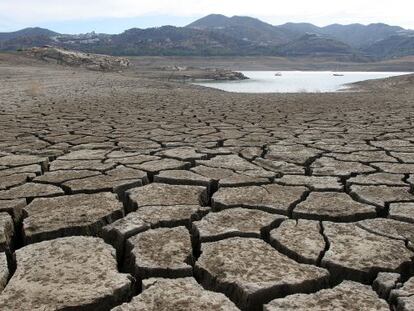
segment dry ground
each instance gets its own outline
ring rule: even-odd
[[[414,84],[411,77],[392,78],[384,82],[366,83],[356,92],[325,94],[234,94],[183,84],[169,83],[151,79],[139,67],[124,73],[102,73],[51,66],[4,54],[0,58],[0,310],[198,310],[369,310],[414,310]]]

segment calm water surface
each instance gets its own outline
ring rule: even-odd
[[[220,89],[225,91],[243,93],[271,93],[275,92],[280,93],[315,92],[334,92],[346,89],[346,84],[367,80],[391,77],[410,73],[408,72],[355,72],[301,71],[243,71],[242,73],[251,79],[240,81],[213,81],[194,83],[195,84]],[[344,76],[334,76],[334,74],[339,74]],[[279,77],[274,74],[281,74]]]

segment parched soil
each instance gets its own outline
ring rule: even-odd
[[[291,310],[414,310],[414,82],[410,76],[360,84],[355,91],[345,93],[299,94],[237,94],[156,79],[156,72],[141,71],[139,66],[121,73],[105,73],[48,65],[4,53],[0,61],[0,310]]]

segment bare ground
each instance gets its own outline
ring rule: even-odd
[[[321,310],[413,310],[414,240],[414,83],[411,76],[362,83],[356,92],[312,94],[236,94],[179,83],[157,80],[157,68],[171,61],[163,59],[137,60],[134,69],[121,73],[103,73],[48,65],[12,55],[0,54],[0,310],[110,310],[118,305],[117,310],[260,310],[307,310],[314,308]],[[138,66],[147,60],[151,65]]]

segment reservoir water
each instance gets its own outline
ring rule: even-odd
[[[334,92],[346,90],[346,84],[373,79],[378,79],[407,74],[410,72],[346,72],[314,71],[241,71],[245,76],[249,77],[249,80],[235,81],[204,81],[193,84],[219,89],[230,92],[247,93],[288,93],[307,92],[311,93],[326,92]]]

